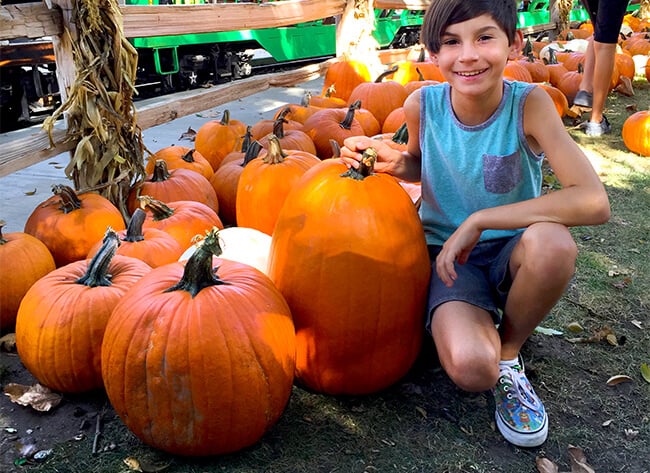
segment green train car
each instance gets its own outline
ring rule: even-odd
[[[144,94],[147,86],[156,88],[159,83],[164,92],[195,87],[208,83],[218,83],[249,76],[255,69],[277,65],[289,65],[305,61],[323,59],[336,56],[336,18],[330,17],[321,20],[306,22],[284,27],[182,35],[136,38],[131,39],[139,54],[138,83]],[[424,11],[375,9],[376,27],[373,34],[380,48],[403,48],[417,43]],[[204,0],[185,1],[155,0],[127,0],[126,4],[159,4],[204,3]]]

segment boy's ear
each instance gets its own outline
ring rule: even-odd
[[[434,63],[434,65],[439,66],[439,64],[438,55],[430,52],[429,50],[429,57],[430,61]]]
[[[515,34],[514,40],[510,46],[510,50],[509,59],[515,59],[521,56],[521,52],[524,44],[523,39],[523,35],[521,31],[517,30]]]

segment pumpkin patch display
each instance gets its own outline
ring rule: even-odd
[[[115,254],[119,242],[117,233],[109,228],[106,232],[102,247],[94,258],[74,262],[50,272],[35,283],[26,293],[19,307],[16,322],[16,347],[21,360],[25,366],[40,383],[54,390],[69,393],[78,393],[101,388],[103,384],[101,370],[101,347],[105,326],[114,307],[130,287],[152,269],[147,264],[138,259]]]
[[[0,269],[0,309],[0,333],[4,333],[14,328],[17,313],[21,300],[32,285],[39,279],[55,269],[55,262],[48,248],[38,239],[24,232],[11,232],[3,234],[2,229],[5,225],[6,221],[0,220]]]
[[[117,231],[125,229],[126,225],[120,211],[110,200],[96,193],[89,192],[78,195],[71,187],[63,185],[56,185],[52,188],[54,195],[37,206],[29,216],[25,224],[24,231],[42,241],[51,252],[57,267],[63,266],[72,262],[85,259],[92,246],[103,238],[107,226]]]
[[[102,371],[108,398],[125,425],[146,444],[173,454],[192,456],[204,456],[232,452],[254,444],[280,418],[291,394],[295,363],[295,335],[289,307],[281,294],[269,278],[251,266],[224,259],[213,265],[213,256],[220,253],[218,232],[214,229],[207,234],[203,243],[185,264],[177,262],[154,269],[132,288],[115,308],[107,325],[102,348]]]
[[[269,275],[288,302],[294,319],[297,349],[296,368],[297,382],[321,393],[358,395],[376,392],[398,381],[411,367],[419,352],[423,334],[423,319],[431,269],[423,230],[415,207],[409,196],[392,176],[372,172],[375,157],[369,149],[364,155],[365,164],[358,170],[350,170],[338,159],[323,161],[303,175],[285,202],[272,237],[269,259]]]

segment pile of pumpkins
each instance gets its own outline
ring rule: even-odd
[[[103,388],[123,423],[145,443],[174,454],[200,456],[233,452],[257,442],[283,414],[294,384],[325,394],[361,395],[379,391],[402,379],[420,352],[428,283],[432,271],[418,213],[419,185],[372,172],[376,157],[370,147],[359,169],[349,169],[335,156],[347,136],[368,135],[403,150],[408,139],[402,104],[414,89],[444,80],[434,64],[419,55],[396,63],[373,82],[366,64],[344,59],[329,67],[321,94],[278,108],[273,118],[246,125],[225,111],[221,119],[205,122],[196,133],[194,147],[172,146],[158,150],[146,163],[147,178],[132,186],[125,217],[112,202],[96,193],[79,193],[65,185],[54,186],[52,196],[33,210],[22,232],[0,234],[0,267],[7,269],[0,276],[1,331],[15,330],[17,350],[25,366],[39,382],[59,392],[78,393]],[[565,77],[579,61],[576,54],[545,50],[553,60],[547,65],[538,58],[543,47],[530,44],[526,55],[508,63],[507,77],[537,83],[548,90],[562,115],[568,112],[568,77],[553,78],[563,66]],[[632,41],[645,44],[645,74],[650,77],[648,33],[634,33],[617,56],[618,76],[634,77]],[[648,111],[631,114],[628,148],[648,156]]]

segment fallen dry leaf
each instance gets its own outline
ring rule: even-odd
[[[633,381],[631,377],[626,375],[616,375],[609,378],[606,383],[608,386],[612,386],[617,385],[624,382],[629,382]]]
[[[536,460],[536,465],[539,473],[559,473],[559,470],[556,464],[546,458],[542,457],[538,457]]]
[[[614,88],[617,92],[629,97],[634,96],[634,90],[632,85],[632,81],[626,76],[620,76],[620,83]]]
[[[595,473],[595,471],[587,462],[586,457],[582,449],[578,447],[570,446],[568,448],[571,464],[571,473]]]
[[[0,338],[0,351],[11,353],[16,353],[16,340],[15,333],[8,333]]]
[[[62,395],[51,391],[50,389],[38,383],[31,386],[23,385],[15,383],[10,383],[4,386],[4,393],[9,397],[12,402],[25,406],[29,406],[38,411],[44,412],[50,410],[58,405],[62,399]]]
[[[184,140],[194,141],[196,136],[196,131],[194,130],[190,127],[188,127],[188,130],[182,134],[179,138],[179,140]]]

